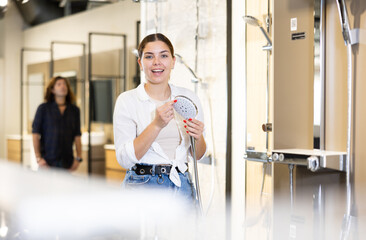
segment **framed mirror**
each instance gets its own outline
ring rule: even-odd
[[[116,79],[99,79],[97,80],[91,80],[91,94],[90,98],[91,110],[91,121],[101,123],[113,123],[113,117],[114,103],[116,99]]]

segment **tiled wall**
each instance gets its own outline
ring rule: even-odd
[[[226,154],[227,110],[227,85],[226,76],[227,72],[226,55],[226,1],[212,0],[208,0],[198,1],[198,9],[197,6],[197,1],[191,1],[171,0],[167,1],[141,2],[141,20],[142,38],[148,34],[158,32],[165,34],[172,42],[175,48],[176,53],[180,54],[188,65],[194,70],[197,69],[196,73],[202,80],[202,84],[198,84],[197,89],[197,93],[201,100],[205,113],[206,138],[209,148],[209,153],[215,156],[215,171],[213,176],[211,170],[211,166],[207,164],[199,164],[200,182],[204,208],[207,208],[209,202],[212,189],[212,177],[214,178],[214,192],[212,200],[212,204],[208,215],[223,216],[225,209],[225,176]],[[181,64],[177,62],[174,70],[171,76],[171,83],[194,90],[194,85],[191,81],[192,76],[186,68]],[[195,66],[196,46],[196,28],[198,23],[199,29],[199,38],[197,50],[197,67]],[[220,228],[218,235],[224,234],[223,228]],[[199,11],[199,24],[197,20],[197,8]],[[226,219],[222,217],[222,222]]]

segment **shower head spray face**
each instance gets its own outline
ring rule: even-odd
[[[261,22],[256,18],[252,16],[246,15],[247,16],[243,16],[243,18],[245,22],[246,23],[247,23],[254,26],[261,26]]]
[[[187,119],[191,118],[195,118],[198,112],[198,111],[197,107],[192,100],[184,96],[180,95],[175,97],[176,103],[174,103],[174,108],[176,112],[180,114],[183,118]]]

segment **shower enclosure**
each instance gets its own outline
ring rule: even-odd
[[[329,116],[340,109],[331,102],[330,98],[336,95],[335,90],[336,83],[329,78],[330,74],[326,74],[327,68],[326,56],[332,51],[326,51],[325,44],[333,40],[325,39],[326,26],[331,26],[339,23],[325,18],[326,12],[333,11],[337,3],[323,0],[305,1],[285,0],[287,1],[263,1],[259,4],[247,2],[246,14],[244,18],[247,24],[247,119],[246,173],[246,231],[248,238],[259,231],[261,236],[268,239],[297,238],[311,235],[313,239],[340,238],[340,228],[330,230],[326,228],[326,222],[341,226],[343,215],[337,214],[337,217],[328,218],[331,209],[345,208],[348,195],[346,200],[346,182],[349,171],[345,140],[348,138],[330,138],[346,130],[346,125],[336,128],[331,128],[338,119],[345,119],[346,111],[335,120]],[[269,39],[273,42],[270,60],[266,65],[263,44],[270,43]],[[270,29],[266,31],[261,26],[261,21],[270,23]],[[335,197],[340,201],[333,205],[328,198]],[[347,102],[344,94],[339,101]],[[248,25],[258,26],[262,33],[255,28]],[[347,224],[346,216],[343,223]],[[269,120],[265,121],[267,114]],[[338,144],[333,143],[338,139]],[[270,16],[267,22],[266,16]],[[264,83],[269,79],[268,84]]]

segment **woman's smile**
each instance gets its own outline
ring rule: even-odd
[[[156,77],[161,76],[164,71],[163,69],[153,69],[152,71],[153,73]]]

